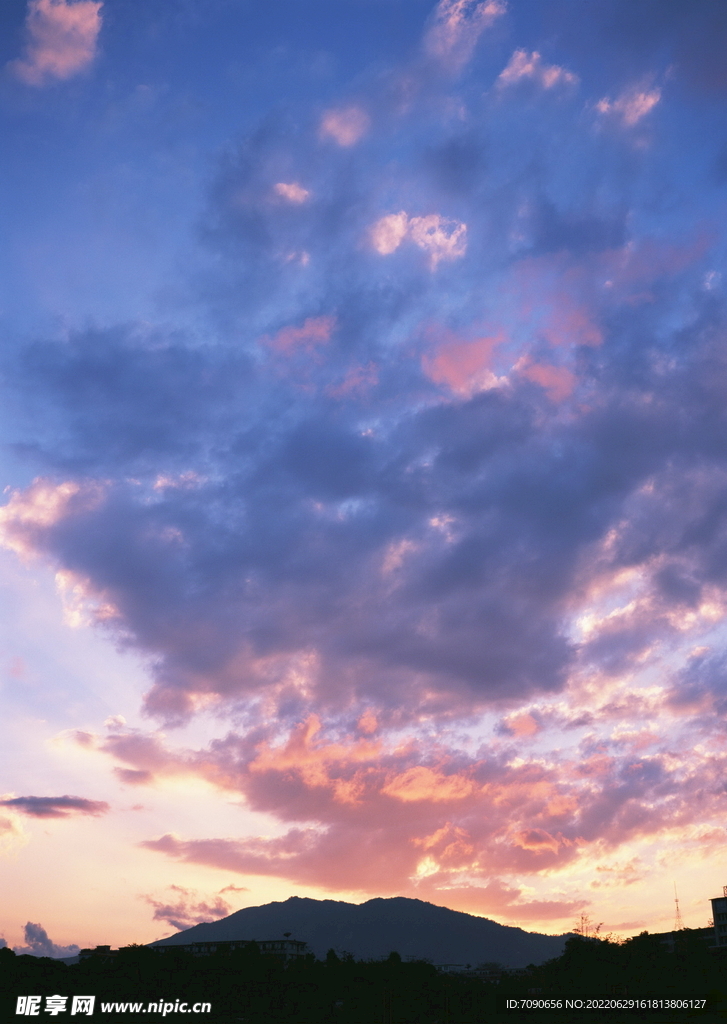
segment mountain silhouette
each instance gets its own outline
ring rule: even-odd
[[[360,905],[339,901],[292,897],[285,901],[245,908],[215,922],[203,923],[151,944],[155,946],[182,945],[197,941],[256,939],[261,940],[282,938],[287,931],[296,939],[305,941],[318,958],[324,957],[328,949],[333,948],[339,953],[350,952],[357,959],[374,959],[384,957],[394,950],[404,956],[440,963],[475,965],[484,962],[497,962],[509,968],[541,963],[562,953],[567,935],[553,936],[530,932],[412,898],[374,898]]]

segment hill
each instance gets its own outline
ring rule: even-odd
[[[531,932],[410,898],[376,898],[359,905],[338,901],[292,897],[285,901],[245,908],[219,921],[200,924],[149,945],[181,945],[189,942],[240,939],[275,939],[290,931],[293,938],[305,941],[318,958],[323,958],[329,948],[352,953],[358,959],[384,958],[394,949],[404,957],[428,959],[436,963],[471,964],[494,961],[510,967],[538,964],[562,954],[567,935],[551,936]]]

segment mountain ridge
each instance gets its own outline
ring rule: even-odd
[[[552,936],[498,923],[494,921],[408,897],[374,898],[361,904],[293,896],[286,900],[243,909],[215,922],[204,922],[149,944],[153,947],[185,944],[197,941],[247,940],[282,938],[284,932],[290,932],[293,938],[305,941],[318,958],[324,957],[328,949],[333,948],[339,953],[350,952],[358,959],[378,959],[395,950],[405,958],[427,959],[437,963],[466,963],[497,962],[509,967],[520,967],[554,958],[562,952],[568,934]]]

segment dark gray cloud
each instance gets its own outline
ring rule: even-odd
[[[102,801],[95,801],[80,797],[64,795],[57,797],[47,797],[29,796],[0,800],[0,806],[11,808],[29,816],[39,818],[62,818],[71,816],[75,814],[96,816],[109,812],[109,804]]]
[[[79,945],[60,946],[53,942],[48,935],[47,931],[38,923],[27,922],[24,929],[25,946],[19,946],[13,947],[17,955],[25,954],[40,957],[60,958],[73,956],[79,952]]]

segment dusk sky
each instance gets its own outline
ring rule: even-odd
[[[404,895],[546,933],[569,931],[582,913],[618,936],[673,927],[675,882],[686,926],[703,926],[727,876],[727,129],[727,6],[719,0],[4,0],[0,8],[2,235],[0,254],[0,667],[2,775],[0,790],[0,933],[10,946],[60,955],[78,945],[146,943],[193,924],[291,895],[351,900]]]

